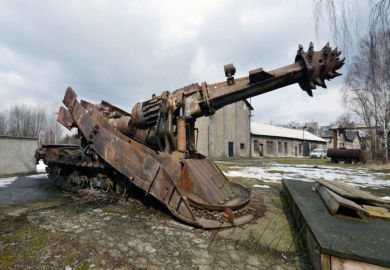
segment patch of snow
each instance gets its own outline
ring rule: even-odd
[[[389,200],[390,202],[390,196],[383,196],[385,197],[381,197],[381,199],[385,200]]]
[[[253,187],[260,188],[270,188],[270,186],[266,185],[255,184],[254,186],[253,184]]]
[[[46,167],[47,167],[41,159],[37,165],[36,164],[36,169],[37,173],[45,173],[46,171]]]
[[[39,174],[29,175],[26,177],[33,178],[40,178],[45,177],[49,174],[45,173],[42,173],[44,174]]]
[[[5,187],[7,186],[17,179],[17,177],[10,177],[8,178],[4,178],[0,179],[0,189],[1,187]]]
[[[381,188],[386,187],[390,187],[390,181],[383,179],[384,173],[377,173],[364,169],[343,168],[339,167],[325,166],[295,165],[290,165],[271,163],[272,164],[267,164],[261,167],[241,167],[235,166],[228,169],[225,173],[227,177],[239,177],[257,179],[266,182],[278,182],[282,180],[282,178],[291,178],[304,181],[314,181],[318,179],[323,179],[331,181],[340,181],[352,185],[360,187],[377,187]]]

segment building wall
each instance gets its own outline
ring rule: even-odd
[[[38,146],[38,142],[37,138],[28,138],[16,137],[0,136],[0,174],[10,174],[21,173],[36,172],[36,167],[34,154]]]
[[[251,137],[252,157],[258,157],[262,156],[273,157],[280,157],[303,156],[303,141],[301,140],[284,138],[268,137],[256,135],[252,134]],[[326,143],[319,143],[309,141],[305,141],[305,144],[308,144],[310,151],[317,148],[326,149]],[[263,151],[262,155],[260,154],[261,146],[259,145],[263,145]],[[271,151],[273,144],[273,151]]]
[[[224,107],[217,111],[213,116],[197,118],[196,125],[198,129],[198,133],[197,148],[199,152],[209,157],[229,157],[229,142],[233,143],[233,154],[234,158],[239,156],[246,157],[250,156],[250,110],[247,104],[243,100]]]
[[[338,148],[355,149],[361,149],[361,142],[358,136],[355,136],[354,140],[352,141],[347,141],[343,135],[338,135]],[[322,138],[328,141],[328,144],[327,148],[333,148],[333,138]]]

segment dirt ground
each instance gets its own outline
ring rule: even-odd
[[[289,170],[281,164],[274,165],[274,160],[237,160],[228,162],[224,161],[217,163],[230,176],[231,180],[253,187],[253,197],[263,197],[267,209],[264,216],[250,223],[240,227],[222,230],[203,230],[186,225],[172,217],[161,205],[148,198],[137,196],[124,200],[115,201],[97,193],[88,192],[81,194],[65,193],[57,189],[47,178],[45,174],[32,177],[18,177],[19,183],[32,183],[32,179],[46,181],[44,185],[34,187],[28,192],[38,192],[51,195],[41,199],[35,199],[24,201],[14,201],[10,203],[0,202],[0,269],[311,269],[304,251],[298,245],[299,232],[295,231],[279,192],[280,186],[279,178],[271,178],[258,179],[258,175],[234,176],[233,170],[243,173],[251,167],[263,168],[268,176],[273,174],[284,177],[303,177],[305,173],[282,173]],[[18,194],[16,184],[8,179],[8,184],[1,186],[7,179],[0,179],[0,193],[13,188],[13,193]],[[310,164],[300,169],[304,171],[317,169]],[[386,187],[374,186],[382,194],[386,194]],[[288,168],[298,166],[290,164]]]

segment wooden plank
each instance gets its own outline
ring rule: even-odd
[[[352,201],[342,197],[334,192],[330,190],[316,182],[315,187],[321,198],[325,204],[327,208],[332,215],[340,216],[341,217],[357,219],[363,221],[367,221],[363,213],[367,213],[367,211],[359,205]]]
[[[363,208],[368,212],[369,216],[375,218],[379,218],[387,220],[390,220],[390,213],[387,208],[373,206],[363,205]]]
[[[338,181],[330,181],[322,179],[317,179],[316,181],[339,195],[346,198],[353,200],[364,201],[374,203],[387,208],[390,208],[390,204],[388,201],[384,200],[379,197],[375,196],[368,192],[363,191],[357,188]]]
[[[389,268],[376,265],[363,262],[346,259],[340,258],[335,256],[331,256],[331,270],[389,270]]]
[[[326,254],[321,254],[321,270],[331,270],[331,264],[330,257],[332,257]]]
[[[305,225],[306,237],[306,245],[307,251],[309,255],[314,270],[322,270],[321,265],[321,253],[320,248],[318,244],[314,238],[310,230]]]

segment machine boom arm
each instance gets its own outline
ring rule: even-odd
[[[171,93],[166,91],[159,96],[153,95],[152,99],[138,103],[132,108],[131,115],[104,101],[98,106],[101,110],[106,112],[105,115],[109,115],[110,123],[127,136],[132,137],[156,150],[162,151],[170,154],[174,152],[181,152],[180,157],[189,157],[196,155],[195,135],[195,120],[200,117],[211,115],[217,110],[232,103],[269,92],[293,84],[297,84],[312,97],[312,90],[319,86],[326,88],[325,79],[329,80],[340,75],[336,71],[344,65],[344,59],[339,59],[341,52],[336,49],[332,49],[328,44],[319,51],[315,51],[312,42],[306,52],[300,44],[294,63],[281,68],[266,72],[261,68],[250,70],[249,76],[235,79],[234,75],[236,70],[232,63],[224,66],[227,81],[211,84],[204,83],[190,85],[179,89]],[[113,111],[117,114],[112,115]]]
[[[150,100],[135,105],[132,110],[133,122],[138,128],[149,128],[157,123],[157,117],[154,113],[161,104],[159,100],[167,100],[169,109],[178,114],[180,108],[184,108],[184,115],[186,119],[195,118],[206,115],[211,114],[216,110],[232,103],[252,97],[296,83],[298,83],[302,89],[312,96],[312,90],[319,86],[326,87],[324,80],[329,80],[340,75],[336,70],[342,67],[344,63],[344,59],[338,59],[341,52],[336,49],[333,50],[328,44],[320,51],[315,51],[312,42],[306,53],[300,44],[294,63],[278,69],[267,72],[261,68],[250,71],[249,76],[236,79],[234,79],[235,67],[231,64],[225,66],[225,74],[227,77],[227,81],[213,84],[193,84],[175,91],[173,93],[165,92],[160,96],[154,97]]]

